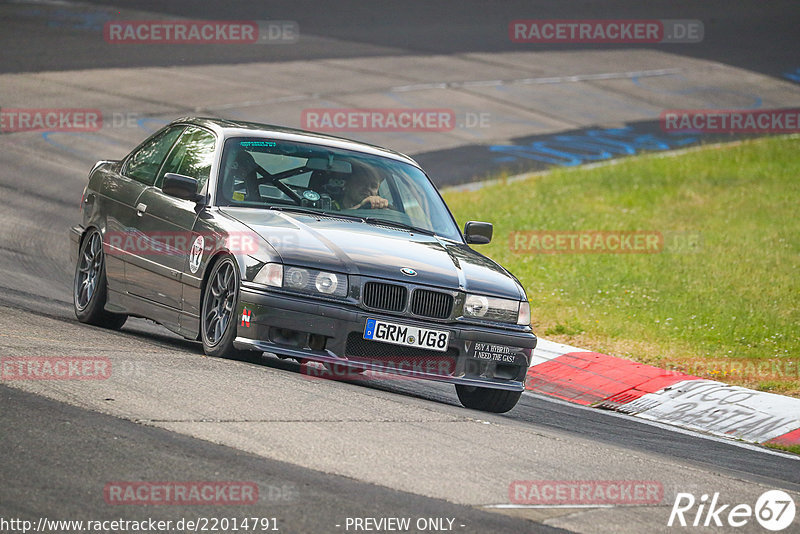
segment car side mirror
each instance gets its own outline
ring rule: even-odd
[[[185,200],[190,200],[196,202],[202,200],[202,195],[197,194],[198,182],[195,178],[183,175],[172,173],[166,173],[164,177],[163,183],[161,188],[164,193],[170,196]]]
[[[470,221],[465,223],[464,234],[467,244],[487,244],[491,242],[493,231],[493,226],[491,223],[472,221]]]

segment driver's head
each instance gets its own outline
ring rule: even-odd
[[[347,182],[344,197],[344,202],[346,206],[352,206],[357,204],[368,197],[377,196],[382,180],[377,171],[372,167],[356,161],[351,162],[352,168],[352,172]]]
[[[240,179],[245,176],[249,175],[252,171],[256,169],[257,165],[252,155],[248,152],[244,150],[240,150],[231,164],[231,172],[233,176]]]

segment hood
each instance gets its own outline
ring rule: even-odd
[[[495,262],[476,252],[466,245],[411,231],[346,219],[258,209],[236,208],[220,208],[222,212],[244,224],[272,246],[286,265],[294,265],[409,283],[470,292],[519,300],[523,297],[519,284],[509,273]],[[417,272],[416,276],[407,276],[400,271],[404,268],[410,268]]]

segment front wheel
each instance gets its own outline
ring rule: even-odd
[[[201,335],[204,351],[207,355],[216,357],[239,358],[244,353],[234,348],[233,343],[236,333],[235,313],[238,300],[239,286],[238,269],[232,257],[226,256],[215,263],[204,291],[201,318]]]
[[[517,403],[521,396],[522,392],[496,389],[456,384],[455,386],[458,397],[464,407],[488,412],[499,413],[504,413],[510,411]]]
[[[105,306],[107,298],[107,281],[105,269],[102,235],[98,230],[93,230],[84,239],[81,244],[76,265],[73,287],[73,299],[74,313],[80,322],[112,329],[120,329],[127,320],[127,315],[111,313],[105,310]]]

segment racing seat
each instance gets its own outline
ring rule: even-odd
[[[239,177],[244,180],[245,194],[245,200],[256,201],[261,200],[261,193],[258,188],[258,174],[255,172],[259,165],[250,153],[243,150],[236,155],[236,159],[233,164],[238,164],[239,168]]]
[[[250,201],[260,201],[261,199],[259,188],[257,172],[258,165],[251,154],[245,150],[241,150],[237,154],[229,169],[229,188],[233,191],[237,179],[244,182],[246,192],[245,196],[245,200]]]

